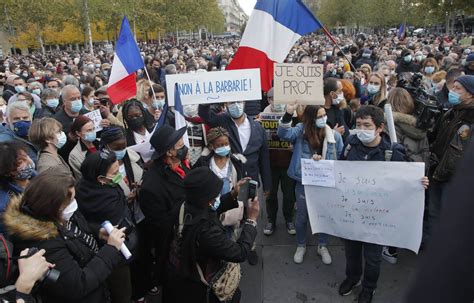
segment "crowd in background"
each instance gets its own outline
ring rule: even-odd
[[[255,240],[260,209],[258,198],[241,202],[238,193],[254,179],[262,190],[267,217],[262,233],[271,237],[276,227],[279,188],[283,194],[282,209],[288,234],[296,236],[296,250],[292,260],[299,265],[304,262],[309,221],[301,175],[301,159],[361,161],[409,161],[425,163],[427,178],[419,181],[426,189],[423,246],[428,243],[441,215],[447,188],[471,139],[474,128],[474,45],[461,45],[467,36],[418,35],[399,40],[396,36],[358,35],[336,37],[338,48],[326,36],[313,34],[302,38],[289,53],[286,63],[324,64],[324,105],[299,106],[274,104],[273,88],[260,100],[203,105],[184,105],[187,127],[175,129],[174,109],[167,110],[166,74],[203,73],[225,70],[238,48],[239,40],[180,41],[179,45],[168,42],[157,44],[144,42],[139,44],[146,70],[137,71],[137,97],[114,105],[106,92],[114,55],[101,47],[95,47],[95,54],[70,50],[53,51],[46,54],[14,55],[3,58],[0,67],[0,84],[3,88],[0,106],[0,230],[13,243],[16,256],[26,248],[37,247],[48,263],[43,270],[54,267],[62,273],[56,283],[44,283],[31,294],[29,288],[17,288],[17,298],[28,300],[32,296],[41,297],[44,302],[145,302],[145,295],[162,293],[164,302],[218,302],[223,299],[214,290],[208,291],[213,277],[224,272],[235,275],[233,265],[246,261],[253,265],[259,263]],[[371,302],[380,273],[382,259],[394,264],[398,258],[397,248],[344,239],[347,277],[339,286],[339,295],[348,295],[363,279],[359,302]],[[261,112],[282,114],[278,129],[279,139],[291,142],[292,150],[269,150],[266,132],[258,120]],[[386,104],[392,105],[398,144],[391,144],[382,108]],[[319,233],[317,252],[324,264],[332,264],[328,235]],[[435,114],[429,122],[420,116],[420,99],[429,100]],[[148,141],[155,150],[150,161],[132,147]],[[95,110],[101,111],[100,132],[86,114]],[[240,290],[236,286],[226,298],[230,302],[240,302]],[[134,256],[126,261],[119,250],[124,243]],[[101,225],[106,219],[116,227],[110,236]],[[154,129],[162,115],[166,115],[164,125]],[[184,143],[185,133],[190,143]]]

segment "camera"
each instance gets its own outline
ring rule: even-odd
[[[56,283],[60,275],[60,271],[59,271],[55,269],[49,269],[38,282],[39,283],[53,284]],[[34,247],[30,247],[32,248],[29,248],[28,253],[24,258],[28,258],[32,256],[38,252],[38,248]]]
[[[423,89],[422,82],[423,75],[420,73],[415,73],[410,79],[406,79],[402,77],[398,78],[397,87],[403,88],[409,92],[413,99],[415,103],[415,110],[413,114],[417,119],[417,127],[424,130],[429,130],[433,128],[441,112],[437,101],[436,97],[429,94]]]

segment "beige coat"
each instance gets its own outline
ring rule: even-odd
[[[73,175],[69,166],[60,155],[56,156],[50,153],[45,151],[41,151],[39,155],[39,156],[37,164],[37,169],[38,173],[41,173],[51,168],[55,168],[59,170],[59,171],[63,173]]]

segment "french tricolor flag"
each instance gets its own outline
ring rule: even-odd
[[[144,67],[144,63],[141,57],[139,49],[131,31],[129,22],[125,15],[123,19],[119,36],[116,42],[116,48],[112,67],[107,90],[109,96],[112,103],[117,104],[135,96],[136,94],[136,71]]]
[[[251,15],[237,51],[233,59],[226,69],[237,69],[260,68],[262,90],[267,91],[272,87],[273,73],[273,66],[275,62],[282,63],[295,43],[304,35],[312,32],[323,27],[301,0],[258,0]]]

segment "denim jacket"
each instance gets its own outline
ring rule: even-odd
[[[299,182],[302,182],[301,169],[301,159],[311,159],[313,156],[313,152],[307,141],[303,138],[304,130],[303,123],[298,123],[295,127],[291,127],[291,123],[285,124],[280,121],[277,133],[280,139],[290,142],[293,146],[293,153],[288,171],[288,176],[293,179]],[[325,160],[337,160],[342,152],[343,148],[343,143],[341,135],[336,131],[332,130],[329,126],[326,125],[325,130],[326,135],[323,144],[323,150],[322,154]]]

